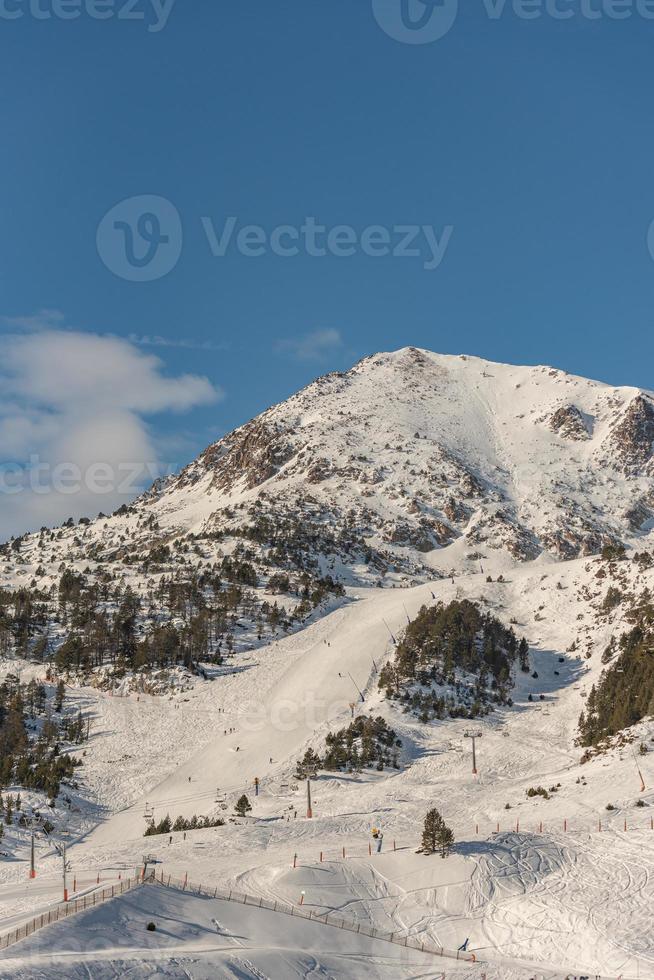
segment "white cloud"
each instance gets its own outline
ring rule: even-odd
[[[176,348],[192,350],[209,351],[223,351],[228,349],[228,345],[224,343],[216,343],[210,340],[206,340],[202,341],[191,338],[177,338],[163,337],[159,335],[144,335],[131,333],[128,336],[129,341],[137,346],[169,348]]]
[[[28,316],[17,316],[13,317],[5,316],[0,316],[0,322],[4,325],[11,328],[30,331],[62,327],[65,319],[64,315],[61,311],[52,309],[42,309],[36,313]]]
[[[320,329],[295,338],[281,339],[276,342],[275,349],[281,353],[288,353],[298,360],[305,361],[321,361],[343,347],[343,342],[340,332],[335,329]]]
[[[206,378],[189,374],[166,378],[160,358],[142,352],[125,339],[48,327],[39,329],[35,318],[22,318],[21,327],[32,332],[10,333],[0,339],[0,490],[0,539],[43,524],[57,523],[67,517],[108,511],[133,496],[138,487],[151,481],[160,470],[162,462],[146,419],[149,415],[162,412],[180,412],[216,401],[223,393]]]

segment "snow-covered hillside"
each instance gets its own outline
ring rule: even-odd
[[[445,356],[410,348],[391,354],[379,354],[362,361],[347,373],[328,375],[209,448],[149,505],[163,527],[198,529],[222,520],[216,510],[241,504],[247,508],[265,495],[266,508],[282,505],[310,518],[327,518],[339,527],[349,523],[368,543],[402,557],[414,550],[423,556],[462,537],[468,550],[505,547],[515,558],[533,558],[543,550],[564,558],[595,552],[608,540],[637,538],[653,528],[654,402],[650,394],[633,389],[617,389],[548,368],[516,368],[465,356]]]
[[[245,978],[452,976],[467,980],[590,975],[654,978],[651,908],[654,900],[654,704],[626,731],[582,746],[578,724],[606,670],[625,671],[622,637],[638,629],[643,642],[634,655],[648,665],[654,579],[652,556],[654,403],[649,393],[609,387],[545,368],[517,368],[409,349],[366,359],[345,374],[329,375],[211,447],[181,474],[112,517],[23,538],[2,557],[2,585],[33,590],[41,622],[19,649],[6,649],[0,671],[40,680],[66,634],[77,631],[83,644],[106,643],[104,666],[65,673],[60,661],[49,684],[64,676],[66,712],[89,719],[89,740],[60,748],[83,756],[65,807],[59,800],[51,812],[55,838],[66,840],[77,890],[133,873],[149,851],[159,872],[351,919],[369,928],[457,950],[466,940],[478,963],[434,965],[413,951],[403,958],[366,940],[339,943],[338,934],[319,924],[272,922],[269,915],[149,886],[0,955],[0,976],[148,976],[153,963],[164,976]],[[423,608],[469,600],[529,643],[528,669],[512,664],[505,697],[486,716],[423,718],[378,683],[405,627]],[[61,860],[44,836],[37,841],[37,880],[28,881],[29,829],[14,820],[0,843],[0,935],[59,901]],[[138,630],[154,629],[147,649],[157,651],[161,625],[170,615],[192,634],[199,610],[210,615],[207,647],[157,681],[112,659],[124,633],[97,623],[123,606],[126,591],[141,596],[131,641],[139,656]],[[399,766],[321,770],[312,781],[313,817],[306,817],[306,786],[296,768],[308,748],[321,755],[327,739],[356,719],[380,718],[397,735]],[[448,859],[417,853],[426,811],[437,806],[454,832],[456,845]],[[142,837],[149,823],[195,815],[224,819],[225,825]],[[289,616],[261,619],[260,605],[275,601]],[[46,806],[42,793],[23,790],[23,809]],[[231,638],[226,658],[214,658],[222,627]],[[240,561],[248,565],[248,585],[229,578]],[[472,774],[470,732],[477,732],[478,774]],[[84,945],[86,930],[105,933],[104,943]],[[47,629],[49,648],[33,655],[41,629]],[[253,809],[240,817],[234,807],[245,793]],[[146,937],[143,923],[152,919],[160,932]],[[379,854],[372,827],[384,831]],[[99,619],[83,620],[91,603]]]
[[[634,388],[615,388],[546,367],[514,367],[467,356],[440,355],[412,348],[366,358],[346,373],[330,373],[217,442],[178,475],[151,490],[123,512],[62,533],[53,544],[37,535],[24,540],[20,567],[3,569],[5,579],[27,578],[37,565],[64,558],[103,563],[147,555],[154,545],[168,544],[191,533],[209,542],[260,520],[289,522],[286,530],[304,528],[306,535],[294,549],[322,557],[329,567],[364,581],[377,582],[398,571],[425,576],[427,569],[460,568],[488,549],[522,560],[545,554],[564,559],[598,552],[607,541],[640,542],[654,529],[654,396]]]

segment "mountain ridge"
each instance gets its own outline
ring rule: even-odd
[[[633,523],[640,512],[649,521],[648,479],[653,473],[654,405],[652,393],[635,388],[618,388],[570,375],[549,367],[520,368],[463,355],[437,355],[413,347],[388,354],[375,354],[361,360],[348,371],[325,375],[213,444],[166,485],[169,492],[198,486],[228,504],[249,501],[262,491],[274,499],[278,491],[293,492],[302,483],[309,496],[334,505],[338,511],[354,506],[363,527],[388,545],[413,548],[422,554],[447,545],[465,533],[472,543],[507,548],[516,559],[534,558],[544,550],[564,558],[595,552],[640,530]],[[517,506],[543,468],[540,453],[527,451],[530,437],[549,453],[548,465],[560,469],[586,468],[586,480],[563,482],[557,499],[590,488],[606,466],[620,475],[620,493],[611,493],[611,480],[603,481],[609,498],[585,508],[578,498],[562,519],[543,529]],[[400,454],[409,455],[428,468],[427,479],[402,480]],[[384,490],[386,501],[404,497],[406,507],[396,506],[393,514],[384,514],[375,486]],[[350,500],[335,500],[345,483],[355,489]],[[524,411],[507,416],[506,402],[524,403]],[[384,408],[394,416],[391,424],[378,423]],[[630,519],[620,512],[621,496],[626,498]],[[452,494],[434,492],[438,479]],[[516,454],[509,449],[517,437],[523,442]],[[532,498],[542,491],[542,479]],[[376,507],[365,503],[377,497]]]
[[[344,372],[328,373],[208,446],[194,461],[111,516],[60,530],[71,559],[117,560],[191,538],[258,537],[261,524],[273,525],[258,544],[269,554],[275,545],[275,526],[298,538],[295,553],[277,564],[301,567],[305,562],[350,584],[405,584],[472,567],[483,557],[505,564],[539,558],[557,560],[595,554],[607,545],[640,546],[654,528],[654,397],[651,392],[584,379],[547,366],[517,367],[466,355],[441,355],[409,346],[395,352],[369,355]],[[39,534],[25,536],[23,542],[39,540]]]

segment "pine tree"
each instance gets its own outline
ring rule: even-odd
[[[298,780],[303,780],[307,779],[309,775],[313,775],[321,766],[321,760],[319,755],[310,748],[309,748],[302,759],[298,760],[295,775]]]
[[[236,803],[235,808],[236,813],[241,817],[245,817],[253,809],[248,798],[244,793]]]
[[[450,850],[454,843],[454,835],[451,829],[443,823],[439,830],[438,837],[438,845],[440,849],[442,858],[446,858],[448,855]]]
[[[434,808],[427,813],[425,818],[422,839],[421,851],[425,854],[429,855],[440,851],[442,857],[446,857],[449,850],[454,842],[454,836],[450,828],[447,827],[441,815],[438,810]]]
[[[518,649],[518,653],[520,668],[523,672],[528,673],[530,669],[529,662],[529,646],[524,636],[520,641]]]
[[[65,685],[63,680],[60,680],[57,685],[55,699],[55,711],[59,713],[62,711],[64,701],[65,693]]]

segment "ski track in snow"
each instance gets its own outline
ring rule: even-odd
[[[455,950],[468,937],[481,962],[475,967],[447,962],[442,969],[457,980],[521,980],[577,973],[654,978],[654,833],[647,829],[654,805],[654,751],[639,760],[648,790],[641,792],[631,751],[616,749],[581,766],[574,734],[585,696],[602,668],[600,658],[611,635],[627,624],[615,618],[597,618],[597,559],[515,565],[489,548],[483,574],[468,573],[405,589],[350,588],[348,602],[301,631],[247,653],[239,669],[170,697],[114,697],[90,687],[68,693],[93,714],[93,733],[81,771],[80,812],[69,816],[70,859],[81,888],[90,889],[99,870],[106,881],[133,873],[147,850],[157,855],[157,872],[296,905],[303,890],[307,909],[334,911],[380,931],[429,940]],[[73,918],[0,955],[0,977],[33,978],[193,977],[228,976],[257,979],[435,977],[442,964],[338,932],[321,926],[174,893],[150,897],[142,890],[86,915],[84,923],[107,934],[107,948],[74,950],[83,932]],[[373,667],[391,653],[387,624],[395,634],[433,595],[445,601],[469,596],[528,638],[539,679],[518,675],[513,706],[480,719],[479,777],[472,777],[466,722],[458,720],[422,725],[378,692]],[[321,749],[326,733],[347,724],[356,694],[349,674],[366,695],[365,710],[381,714],[403,739],[402,771],[320,775],[313,785],[315,819],[305,820],[304,787],[294,779],[295,763],[307,746]],[[2,932],[57,904],[61,892],[60,863],[49,846],[39,846],[37,881],[26,880],[27,836],[17,843],[17,860],[0,862]],[[479,388],[466,411],[484,425],[461,425],[460,437],[471,451],[483,443],[490,466],[503,458],[516,432],[505,430],[491,391]],[[216,829],[143,839],[145,805],[154,807],[156,817],[199,814],[233,818],[233,802],[245,791],[254,805],[253,816]],[[458,847],[446,861],[415,854],[425,811],[436,805],[454,830]],[[144,943],[144,916],[166,920],[171,934],[155,952]],[[438,572],[447,572],[462,554],[458,542],[431,557]],[[638,572],[628,563],[629,588],[654,590],[654,571]],[[384,850],[368,857],[372,819],[383,821]],[[551,799],[526,799],[526,789],[543,785]],[[636,744],[653,736],[651,721],[637,726]],[[254,800],[253,777],[260,778],[260,796]],[[488,583],[500,570],[507,581]]]

